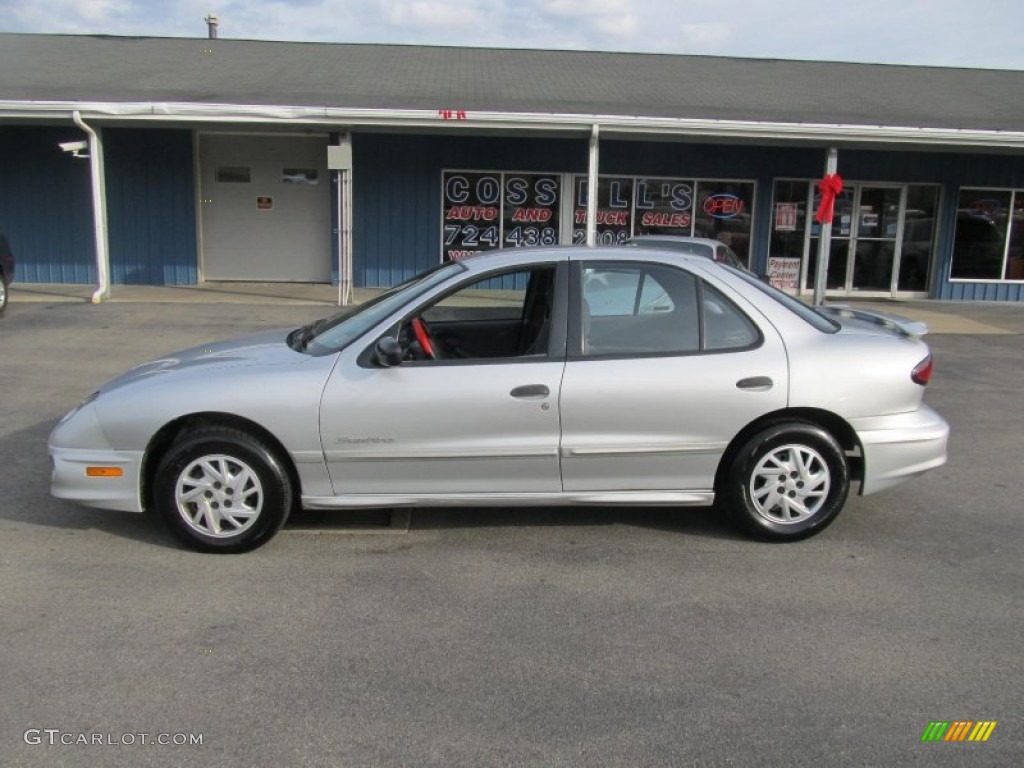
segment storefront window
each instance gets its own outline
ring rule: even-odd
[[[504,248],[526,246],[546,246],[557,245],[559,241],[559,178],[555,175],[521,174],[505,174],[503,186],[504,193],[502,227],[503,231],[502,243]]]
[[[807,181],[779,180],[774,183],[773,194],[771,236],[767,274],[770,283],[777,288],[795,292],[799,286],[800,267],[803,259],[807,219],[809,185]]]
[[[936,215],[938,200],[938,189],[933,186],[909,185],[907,189],[905,216],[898,281],[898,290],[922,292],[927,290],[929,269],[935,234]]]
[[[694,236],[719,239],[732,249],[744,265],[750,265],[750,238],[752,218],[754,183],[744,182],[699,181],[698,188]]]
[[[704,237],[718,239],[731,247],[745,265],[749,262],[750,237],[755,184],[751,182],[639,177],[601,177],[598,184],[597,243],[606,245],[623,243],[630,236],[651,235],[671,235]],[[586,242],[586,214],[588,193],[586,177],[578,176],[575,181],[576,193],[574,217],[573,242],[580,245]]]
[[[649,178],[636,179],[636,224],[634,230],[634,235],[674,235],[691,236],[693,227],[694,182],[686,180],[680,180]]]
[[[1008,280],[1024,280],[1024,191],[1019,191],[1015,193],[1011,226],[1010,239],[1004,276]]]
[[[503,247],[555,245],[559,242],[560,177],[555,174],[445,171],[442,177],[443,226],[442,231],[442,261],[455,260],[483,251]]]
[[[564,241],[563,232],[575,244],[585,244],[589,193],[587,176],[550,173],[491,172],[446,170],[442,174],[442,206],[441,249],[443,261],[456,260],[485,250],[531,246],[554,246]],[[610,176],[597,179],[597,245],[621,244],[634,235],[674,235],[716,238],[732,248],[741,261],[748,264],[755,182],[621,176]],[[570,222],[560,215],[564,194],[572,194],[572,213]]]
[[[597,202],[596,241],[598,245],[612,245],[624,243],[632,234],[633,188],[634,180],[629,177],[602,177],[598,179]],[[576,200],[573,224],[573,244],[586,244],[586,216],[589,197],[588,180],[584,177],[576,177]]]
[[[962,189],[958,199],[957,221],[950,277],[954,279],[981,280],[999,280],[1012,270],[1006,259],[1009,213],[1013,208],[1013,191],[977,190]]]

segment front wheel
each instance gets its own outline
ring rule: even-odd
[[[756,538],[779,541],[797,540],[816,534],[830,524],[842,509],[849,491],[849,466],[843,449],[829,432],[813,424],[794,422],[771,426],[752,436],[738,451],[719,491],[727,511],[736,524]]]
[[[188,431],[173,444],[158,466],[155,479],[154,498],[157,509],[173,533],[187,545],[199,551],[229,553],[249,551],[265,543],[283,526],[292,505],[293,493],[289,475],[273,451],[261,442],[244,432],[228,428],[211,427]]]
[[[8,300],[8,283],[6,279],[0,276],[0,314],[2,314],[6,308]]]

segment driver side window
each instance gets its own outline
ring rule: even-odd
[[[527,357],[546,357],[550,335],[556,272],[555,266],[541,266],[484,278],[462,287],[437,301],[403,324],[399,340],[406,349],[406,358],[413,360],[473,360]]]

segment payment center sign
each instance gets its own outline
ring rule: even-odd
[[[443,202],[442,257],[444,261],[456,260],[483,251],[500,247],[543,246],[557,245],[559,241],[559,216],[560,184],[558,175],[550,174],[445,171],[443,175]]]

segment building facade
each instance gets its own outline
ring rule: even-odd
[[[444,260],[496,247],[621,241],[638,234],[684,234],[720,238],[755,270],[795,293],[814,287],[820,229],[814,218],[827,151],[835,147],[844,187],[836,202],[826,281],[828,295],[1024,301],[1024,73],[668,56],[246,42],[0,34],[0,223],[18,257],[18,279],[25,282],[183,284],[220,280],[331,282],[388,287]]]

